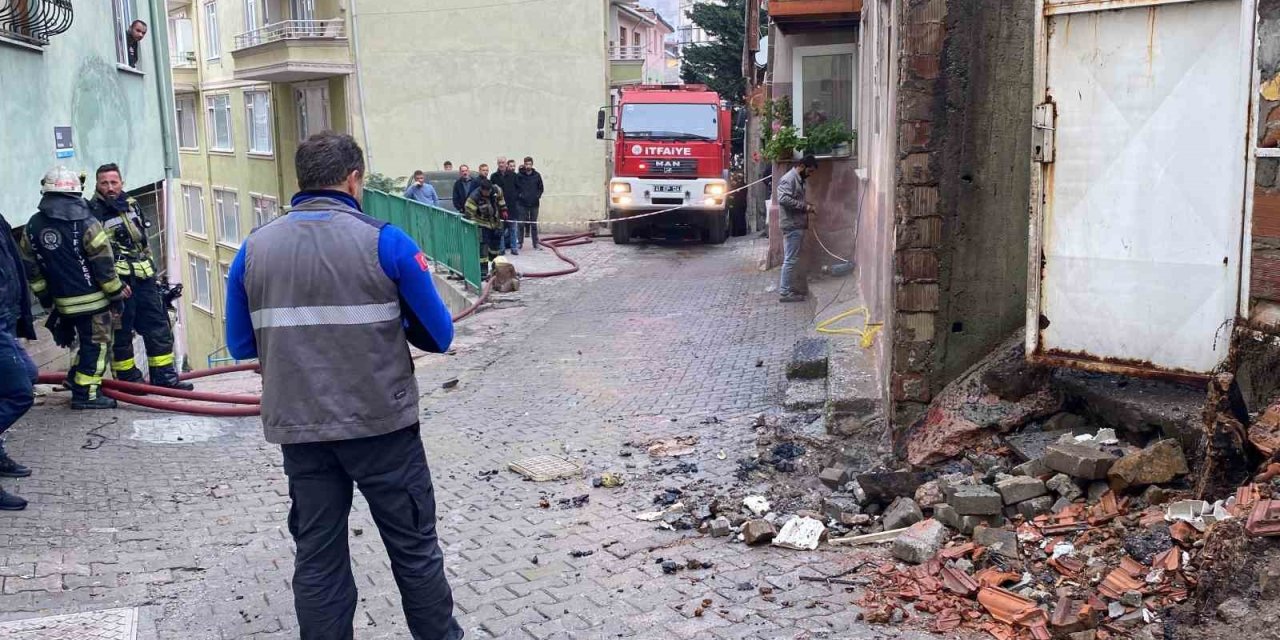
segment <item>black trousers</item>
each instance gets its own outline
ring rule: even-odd
[[[135,332],[143,337],[149,366],[156,367],[174,365],[173,336],[168,313],[154,278],[143,278],[125,277],[125,283],[132,289],[132,295],[124,301],[121,325],[114,335],[112,371],[125,371],[136,368],[133,349],[133,337]]]
[[[355,483],[365,497],[386,548],[410,632],[415,640],[453,640],[463,638],[463,631],[454,618],[452,593],[444,571],[443,556],[437,540],[433,486],[417,424],[388,434],[354,440],[282,445],[292,504],[287,524],[297,546],[293,587],[301,640],[352,640],[357,594],[348,547],[348,519]]]
[[[539,242],[538,237],[538,224],[518,225],[524,228],[520,232],[521,247],[523,244],[523,239],[526,234],[530,235],[533,244],[536,248]],[[521,212],[521,219],[536,223],[538,220],[539,210],[539,206],[531,206],[519,205]]]

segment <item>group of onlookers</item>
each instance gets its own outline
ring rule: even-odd
[[[525,237],[531,237],[532,247],[539,250],[538,219],[541,199],[544,192],[544,181],[534,166],[534,160],[530,155],[525,157],[522,165],[518,166],[516,160],[498,156],[494,172],[486,162],[479,165],[478,172],[474,174],[466,163],[459,166],[458,177],[454,183],[451,198],[454,210],[481,228],[482,264],[486,271],[493,258],[510,253],[517,256],[524,245]],[[403,194],[406,198],[439,207],[440,196],[433,186],[426,180],[426,172],[419,170],[414,172],[410,185]],[[444,171],[452,171],[452,162],[445,162]]]

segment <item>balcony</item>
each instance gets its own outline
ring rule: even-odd
[[[237,35],[231,52],[235,62],[235,79],[276,82],[292,82],[351,74],[353,70],[352,58],[348,45],[343,18],[326,20],[288,20],[271,24]]]
[[[610,86],[617,86],[641,83],[644,77],[645,53],[643,46],[626,46],[610,45],[609,49],[610,69]]]
[[[184,93],[196,91],[198,84],[197,58],[195,51],[173,51],[170,55],[170,60],[173,88],[176,93]]]
[[[852,25],[858,18],[863,6],[863,0],[768,0],[768,12],[771,20],[783,27],[800,27],[811,26],[816,27]]]

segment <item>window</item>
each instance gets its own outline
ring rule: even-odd
[[[637,32],[633,32],[633,46],[640,47],[642,43],[641,40],[641,36],[640,32],[636,31]]]
[[[173,14],[169,19],[169,38],[171,61],[171,66],[178,67],[196,64],[196,52],[193,33],[193,22],[183,13]]]
[[[829,122],[843,122],[849,129],[854,129],[856,69],[854,44],[845,45],[798,47],[793,51],[793,121],[803,136],[806,127],[811,127]]]
[[[230,109],[230,96],[226,94],[206,96],[207,122],[210,149],[217,151],[233,151],[232,128]]]
[[[182,185],[182,193],[186,217],[186,231],[203,237],[207,235],[205,220],[205,212],[202,187],[193,185]]]
[[[246,120],[249,130],[249,149],[250,153],[272,154],[273,148],[271,114],[269,93],[265,91],[246,91],[244,95],[246,111]]]
[[[117,62],[121,64],[128,64],[136,67],[136,60],[130,61],[128,53],[128,44],[127,33],[129,28],[136,17],[133,5],[134,0],[112,0],[114,36],[116,46]]]
[[[268,196],[254,195],[252,198],[254,213],[254,224],[255,228],[263,226],[278,216],[278,202],[275,198]]]
[[[329,106],[328,87],[324,85],[300,85],[295,88],[295,100],[297,104],[300,140],[305,140],[312,135],[329,129]]]
[[[159,191],[152,192],[135,195],[144,225],[143,231],[146,235],[148,246],[155,264],[157,280],[165,276],[168,264],[167,259],[166,245],[164,240],[166,227],[165,216],[161,215],[159,209]]]
[[[185,149],[198,149],[199,145],[197,135],[195,99],[194,95],[180,95],[175,101],[177,115],[179,147]]]
[[[238,193],[229,190],[214,189],[215,215],[218,227],[218,242],[232,246],[237,248],[242,240],[239,220],[239,210]]]
[[[624,27],[620,27],[619,30],[620,35],[619,40],[619,47],[624,47],[628,44],[627,29]]]
[[[264,21],[264,16],[262,11],[261,0],[244,0],[244,5],[245,27],[246,31],[252,31],[263,25]]]
[[[292,20],[315,20],[315,4],[314,0],[290,0]]]
[[[220,41],[217,13],[217,6],[216,1],[211,1],[204,4],[205,20],[206,54],[206,60],[216,60],[220,58]]]
[[[190,280],[194,293],[192,300],[192,305],[208,312],[212,312],[212,298],[210,278],[211,274],[210,261],[206,258],[193,254],[189,254]]]
[[[707,104],[627,104],[623,107],[620,125],[628,139],[647,139],[669,141],[708,140],[715,141],[718,137],[718,112],[715,105]]]

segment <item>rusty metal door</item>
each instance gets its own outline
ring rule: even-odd
[[[1254,0],[1038,0],[1033,155],[1032,231],[1026,349],[1034,360],[1091,369],[1196,378],[1212,371],[1225,359],[1241,297],[1249,116]]]

